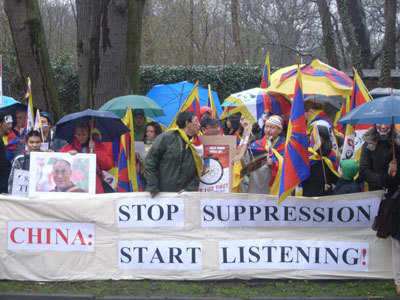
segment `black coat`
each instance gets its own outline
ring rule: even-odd
[[[329,195],[332,195],[332,189],[325,191],[324,186],[325,188],[325,182],[323,170],[321,161],[318,161],[310,167],[310,177],[302,182],[303,192],[303,196],[308,197],[317,197]],[[336,183],[338,179],[336,175],[330,170],[328,166],[324,163],[325,174],[327,179],[327,183],[331,185]]]
[[[396,200],[393,207],[392,207],[390,219],[389,224],[389,229],[392,237],[397,239],[400,240],[400,195]]]
[[[334,195],[346,194],[353,193],[358,193],[362,191],[361,185],[356,182],[353,180],[348,180],[340,179],[334,189],[333,192]]]
[[[388,173],[388,166],[393,157],[393,147],[391,137],[385,140],[381,140],[374,127],[372,127],[362,136],[365,142],[362,148],[360,160],[360,176],[369,184],[369,191],[380,190],[388,188],[389,195],[393,194],[397,188],[400,182],[400,146],[399,148],[400,141],[398,136],[395,141],[395,156],[397,160],[397,172],[394,178],[390,177]]]
[[[5,147],[2,139],[0,136],[0,193],[7,193],[8,191],[8,180],[11,168],[11,165],[9,161],[6,156],[6,154]]]

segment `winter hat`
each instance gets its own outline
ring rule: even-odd
[[[283,128],[283,119],[277,115],[272,115],[272,116],[268,118],[265,122],[265,124],[270,124],[274,125],[278,127],[282,130]]]
[[[358,173],[359,169],[359,164],[353,160],[342,160],[340,166],[341,164],[342,172],[342,178],[345,180],[353,180],[354,176]]]

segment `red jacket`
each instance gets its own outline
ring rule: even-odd
[[[94,152],[97,158],[96,161],[96,174],[97,172],[96,181],[96,193],[102,193],[104,192],[101,181],[98,175],[99,174],[104,178],[102,171],[103,170],[107,171],[113,167],[113,163],[111,158],[108,154],[104,145],[95,141],[96,146]],[[65,146],[61,148],[59,152],[68,152],[72,150],[76,150],[80,153],[82,153],[82,145],[78,142],[76,138],[74,138],[74,142]],[[86,152],[89,153],[89,147]]]

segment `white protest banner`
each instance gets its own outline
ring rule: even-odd
[[[42,250],[65,251],[79,251],[94,252],[94,243],[95,237],[94,224],[81,223],[45,222],[14,222],[10,221],[8,224],[8,250],[34,250],[38,251]]]
[[[295,201],[297,203],[285,202],[279,206],[275,200],[250,200],[244,201],[240,200],[216,199],[207,199],[201,200],[202,227],[224,227],[257,226],[271,227],[286,226],[323,227],[357,227],[370,226],[372,218],[377,215],[380,199],[377,197],[359,200],[327,202]]]
[[[14,175],[12,187],[12,195],[26,197],[28,197],[29,191],[29,171],[18,169],[14,169]]]
[[[0,279],[52,281],[57,280],[117,280],[121,279],[186,280],[208,280],[268,278],[317,279],[392,279],[391,239],[379,239],[370,227],[376,210],[374,201],[378,202],[382,192],[372,192],[315,198],[289,197],[278,207],[276,197],[258,194],[214,193],[161,193],[151,199],[149,193],[120,193],[96,195],[60,193],[58,197],[24,198],[0,195]],[[210,220],[207,228],[203,219],[212,217],[203,210],[207,204],[218,220]],[[270,207],[266,222],[266,207]],[[218,206],[222,215],[218,218]],[[237,221],[241,226],[232,226]],[[226,218],[230,221],[220,224]],[[227,215],[227,206],[231,211]]]
[[[219,241],[219,261],[220,269],[226,270],[231,269],[294,269],[309,270],[313,269],[324,270],[359,271],[368,271],[368,261],[369,247],[368,243],[343,242],[337,241],[289,240],[243,240],[239,241]]]
[[[118,241],[118,260],[120,269],[168,270],[202,270],[202,243],[199,241]]]
[[[149,200],[148,198],[133,198],[129,199],[118,199],[116,203],[117,227],[183,227],[184,223],[184,207],[182,198],[177,198],[173,199],[169,198],[161,198]]]

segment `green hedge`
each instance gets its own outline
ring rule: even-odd
[[[244,90],[260,86],[261,79],[264,66],[241,66],[233,64],[225,66],[179,66],[175,67],[155,66],[141,66],[141,93],[145,94],[150,90],[152,86],[159,84],[165,84],[183,81],[189,81],[193,83],[199,81],[199,85],[206,88],[209,83],[213,91],[217,92],[221,102],[231,94]]]
[[[146,95],[154,85],[173,83],[184,81],[189,81],[193,83],[199,81],[199,85],[206,88],[209,83],[213,91],[217,92],[221,102],[231,94],[244,90],[260,86],[261,78],[263,70],[263,66],[241,66],[233,64],[225,66],[178,66],[174,67],[158,66],[141,66],[141,89],[140,94]],[[71,66],[71,57],[66,55],[51,64],[63,113],[71,113],[79,110],[78,89],[78,74],[76,66]],[[22,80],[14,70],[18,70],[18,65],[12,50],[10,53],[3,53],[3,91],[5,95],[24,101],[23,96],[25,92]]]

